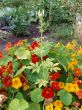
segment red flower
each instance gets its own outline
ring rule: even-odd
[[[22,84],[26,84],[27,83],[26,74],[23,72],[20,78],[22,83]]]
[[[8,51],[11,49],[11,43],[9,41],[5,46],[5,50]]]
[[[0,74],[2,77],[2,75],[6,70],[6,66],[1,66],[0,69]]]
[[[35,64],[40,61],[40,57],[39,57],[35,54],[33,54],[31,59],[33,64],[34,62]]]
[[[51,88],[47,87],[42,90],[42,95],[43,97],[49,99],[47,98],[52,98],[54,95],[54,93]]]
[[[0,76],[2,76],[3,72],[2,68],[0,66]]]
[[[82,81],[80,80],[77,81],[78,86],[82,86]]]
[[[11,74],[13,70],[13,66],[11,60],[9,63],[8,61],[7,71],[10,75]]]
[[[32,43],[30,47],[29,45],[29,49],[32,50],[33,50],[37,47],[39,47],[39,42],[36,41]]]
[[[50,80],[52,80],[53,81],[58,79],[59,77],[60,79],[61,74],[58,72],[57,72],[53,74],[50,74]]]
[[[0,52],[0,58],[4,57],[3,56],[2,52]]]
[[[49,57],[47,55],[45,56],[43,56],[43,60],[45,60]]]
[[[79,99],[82,99],[82,89],[80,90],[75,94],[77,95]]]
[[[12,78],[11,77],[7,75],[8,76],[3,77],[2,80],[2,84],[7,87],[10,87],[12,83]]]
[[[81,68],[75,68],[74,71],[75,76],[80,77],[78,76],[82,75],[82,73],[80,69]]]
[[[59,82],[51,82],[51,86],[50,87],[54,90],[58,91],[60,89],[59,86]]]

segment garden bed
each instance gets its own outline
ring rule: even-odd
[[[6,54],[0,52],[0,75],[1,79],[0,92],[0,105],[1,109],[10,110],[18,109],[23,110],[35,110],[36,107],[36,110],[63,110],[63,109],[68,110],[74,109],[77,110],[81,110],[82,96],[82,71],[81,67],[82,63],[82,47],[80,46],[75,42],[70,42],[65,45],[61,43],[54,44],[53,42],[45,42],[41,40],[43,39],[38,39],[38,41],[33,41],[35,42],[30,43],[25,40],[20,40],[16,42],[12,45],[11,43],[7,43],[5,46],[5,50]]]

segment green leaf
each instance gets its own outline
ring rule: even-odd
[[[23,99],[21,99],[20,102],[20,110],[26,110],[29,106],[29,104]]]
[[[17,100],[16,98],[12,100],[9,105],[8,110],[25,110],[29,107],[28,102],[27,102],[23,99],[18,100],[18,98]]]
[[[14,59],[10,56],[5,56],[4,58],[0,59],[0,65],[7,65],[9,61],[12,61]]]
[[[62,65],[66,72],[67,72],[68,68],[68,62],[69,62],[67,58],[63,55],[57,55],[57,59],[61,65]]]
[[[35,110],[36,107],[36,110],[40,110],[40,105],[36,103],[32,103],[28,106],[30,107],[26,110]]]
[[[78,110],[74,107],[73,107],[69,110]]]
[[[41,95],[42,90],[39,88],[34,89],[33,92],[32,90],[30,94],[31,96],[31,100],[34,102],[38,103],[42,101],[43,101],[43,97]]]
[[[59,97],[60,95],[60,99],[63,103],[63,104],[67,106],[71,104],[72,102],[72,95],[64,90],[60,90],[58,93]]]
[[[18,70],[19,64],[17,61],[14,61],[13,64],[13,68],[14,72]]]
[[[50,48],[52,47],[52,43],[50,42],[47,43],[47,42],[43,43],[42,43],[40,47],[35,49],[34,52],[36,54],[40,57],[46,56],[49,52]]]
[[[66,91],[62,89],[62,91],[61,89],[58,93],[59,96],[62,96]]]
[[[9,110],[18,110],[19,108],[19,100],[17,99],[13,99],[10,103],[8,109]]]
[[[15,98],[19,99],[23,99],[23,96],[21,92],[18,92],[15,97]]]
[[[20,75],[26,68],[26,66],[23,66],[22,68],[17,71],[15,76],[13,77],[16,77]]]
[[[31,54],[30,51],[23,47],[18,48],[15,52],[15,56],[16,55],[18,59],[30,59],[31,58]]]

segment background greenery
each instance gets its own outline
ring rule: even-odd
[[[81,0],[50,0],[19,0],[1,0],[0,3],[1,13],[2,13],[0,17],[1,20],[4,20],[5,24],[9,29],[9,31],[16,35],[17,36],[23,34],[21,35],[25,35],[29,34],[28,29],[29,26],[34,23],[38,24],[38,20],[36,16],[36,11],[40,10],[44,10],[45,11],[44,20],[46,24],[45,27],[46,25],[47,30],[52,31],[50,32],[55,33],[55,36],[73,36],[74,34],[74,28],[76,21],[76,13],[79,12],[81,13],[82,9],[81,4]]]

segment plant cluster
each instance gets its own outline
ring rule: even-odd
[[[76,43],[74,42],[70,42],[66,45],[64,45],[60,43],[54,45],[52,42],[44,42],[39,40],[35,41],[31,44],[30,44],[25,40],[20,40],[12,44],[9,41],[5,46],[5,50],[6,54],[4,55],[1,51],[0,54],[0,105],[1,109],[10,110],[35,110],[36,107],[36,110],[74,110],[82,110],[82,46],[80,46]]]
[[[28,0],[30,1],[23,0],[25,1],[19,0],[3,0],[1,1],[2,7],[7,7],[5,8],[10,7],[11,9],[9,10],[13,10],[13,12],[9,11],[11,12],[6,11],[6,14],[5,12],[4,17],[6,20],[7,23],[9,28],[10,28],[11,32],[15,34],[15,35],[24,34],[28,34],[29,32],[28,33],[28,28],[27,28],[32,22],[36,22],[36,24],[38,20],[36,16],[36,11],[40,10],[44,10],[45,11],[44,20],[46,24],[45,23],[45,28],[49,30],[52,30],[53,27],[51,26],[56,25],[60,26],[60,24],[67,24],[69,26],[70,24],[71,28],[70,26],[70,31],[72,31],[72,27],[74,26],[76,18],[76,13],[78,9],[79,5],[78,7],[79,1],[77,3],[76,0],[71,0],[73,1],[69,0]],[[67,34],[69,37],[71,34],[69,35],[65,30],[66,34],[64,36]],[[5,18],[9,18],[10,19],[7,19]],[[55,26],[54,28],[56,28]],[[66,29],[66,26],[65,27]]]

